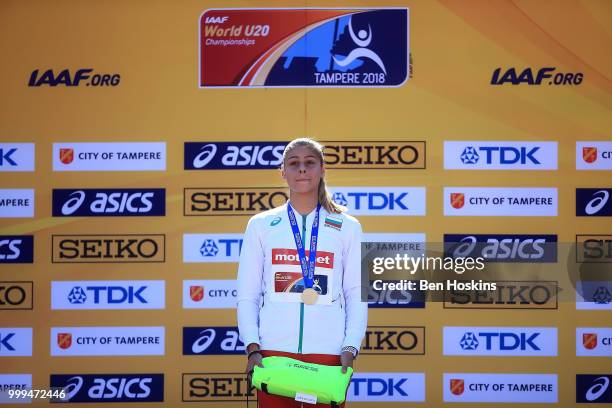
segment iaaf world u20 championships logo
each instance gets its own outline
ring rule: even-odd
[[[400,86],[407,80],[409,48],[408,43],[408,8],[352,9],[208,9],[200,16],[200,87],[379,87]]]

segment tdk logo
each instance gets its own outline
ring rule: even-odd
[[[53,216],[57,217],[76,216],[165,216],[165,189],[82,189],[78,190],[68,189],[53,189]]]
[[[26,236],[14,236],[0,235],[0,264],[5,263],[33,263],[33,249],[34,247],[33,242],[34,238],[30,235]]]
[[[17,163],[13,157],[17,150],[17,148],[13,148],[7,149],[0,148],[0,167],[2,167],[7,166],[5,167],[11,166],[16,167]]]
[[[425,402],[425,373],[407,373],[399,372],[387,373],[383,372],[371,373],[366,373],[360,372],[353,375],[350,382],[347,394],[347,401],[356,402]]]
[[[52,309],[164,309],[165,281],[53,281],[51,285],[52,299]]]
[[[130,304],[137,303],[148,303],[146,299],[142,297],[142,293],[147,289],[147,286],[133,287],[124,288],[119,286],[87,286],[85,289],[93,294],[92,303],[97,304],[103,303],[116,304],[126,303]],[[87,298],[82,287],[76,286],[71,291],[68,297],[69,302],[73,304],[83,304]]]
[[[521,328],[499,327],[476,327],[472,328],[460,327],[444,327],[443,331],[444,337],[444,355],[476,355],[523,356],[557,356],[557,328]]]
[[[512,333],[490,333],[484,332],[476,334],[472,332],[465,333],[460,342],[460,345],[463,350],[474,350],[478,349],[480,342],[476,339],[480,338],[485,340],[483,346],[485,350],[492,350],[494,342],[498,346],[499,350],[523,350],[530,349],[539,351],[541,349],[533,342],[539,335],[539,333],[535,333],[528,337],[523,333],[516,335]]]
[[[222,24],[228,21],[229,21],[229,16],[219,16],[217,17],[211,16],[205,18],[205,23],[208,24]]]
[[[184,234],[183,239],[183,262],[237,262],[239,259],[240,252],[243,241],[243,234]]]
[[[478,234],[469,235],[457,234],[444,234],[444,240],[445,256],[456,258],[477,257],[482,257],[488,262],[557,262],[557,235],[518,235],[502,234],[498,235]]]
[[[520,142],[498,141],[444,141],[444,169],[473,170],[557,170],[557,142]]]
[[[65,69],[56,74],[52,68],[42,72],[37,69],[32,71],[28,84],[29,87],[38,87],[46,85],[52,87],[56,87],[60,85],[70,87],[74,87],[82,85],[98,87],[109,86],[113,87],[119,85],[121,79],[119,74],[92,74],[94,70],[90,68],[79,69],[72,75],[69,69]]]
[[[231,169],[275,169],[279,168],[282,162],[282,155],[287,142],[226,142],[212,143],[186,142],[184,146],[184,170],[208,170]]]
[[[50,379],[50,387],[64,390],[66,394],[64,398],[57,398],[50,401],[54,403],[113,402],[164,402],[164,374],[94,374],[90,375],[80,374],[69,374],[55,375],[51,374]]]
[[[612,403],[612,388],[610,385],[612,378],[612,374],[576,374],[576,403]]]
[[[542,164],[534,156],[539,149],[539,147],[535,147],[529,150],[522,148],[518,149],[511,147],[480,147],[479,150],[485,153],[484,159],[485,163],[490,164],[494,163],[494,156],[500,164],[508,164],[508,165],[520,163],[521,164],[531,163],[536,164]],[[460,158],[464,164],[475,164],[479,161],[480,157],[476,151],[476,148],[470,146],[465,148]]]
[[[183,355],[208,355],[231,354],[243,354],[245,351],[245,345],[239,338],[238,329],[235,327],[212,327],[208,328],[198,327],[183,327]]]
[[[494,70],[491,80],[491,85],[502,85],[504,84],[519,85],[523,84],[528,85],[540,85],[544,84],[553,85],[580,85],[583,80],[584,74],[580,72],[574,73],[568,73],[556,72],[556,67],[545,67],[535,71],[530,68],[526,68],[518,73],[517,69],[513,67],[503,71],[501,67]]]
[[[597,189],[589,188],[576,188],[576,216],[612,216],[612,200],[609,199],[612,192],[612,188],[601,188]]]
[[[391,216],[395,215],[416,216],[425,215],[425,187],[409,187],[405,188],[395,187],[339,187],[330,189],[334,201],[339,204],[347,207],[351,215],[387,215]]]
[[[0,328],[0,357],[13,357],[32,356],[32,338],[33,328]]]

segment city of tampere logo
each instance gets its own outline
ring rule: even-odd
[[[58,346],[62,349],[67,349],[71,347],[72,343],[72,335],[69,333],[58,333],[57,336],[57,342]]]
[[[204,296],[204,290],[203,286],[190,286],[190,296],[192,300],[197,302],[202,300]]]
[[[74,156],[74,150],[71,148],[60,148],[59,154],[60,156],[60,161],[64,164],[69,164],[73,162]]]
[[[462,193],[452,193],[451,192],[450,197],[451,206],[456,209],[460,209],[464,206],[465,200],[464,194]]]
[[[597,347],[597,334],[595,333],[583,333],[582,340],[583,338],[583,345],[586,349],[591,350]]]
[[[450,382],[450,389],[452,394],[458,396],[463,394],[464,390],[464,380],[462,379],[451,379]]]
[[[583,160],[588,163],[592,163],[596,161],[597,159],[597,147],[583,147],[582,152]]]

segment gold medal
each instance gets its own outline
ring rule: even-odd
[[[302,292],[301,297],[303,303],[309,305],[313,305],[317,302],[319,294],[313,289],[311,288],[307,288]]]

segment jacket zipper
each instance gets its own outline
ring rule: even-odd
[[[302,354],[303,331],[304,315],[304,303],[300,301],[300,316],[299,331],[298,354]],[[302,215],[302,232],[301,236],[302,240],[302,244],[305,250],[306,238],[305,240],[306,232],[306,222],[307,216]]]

